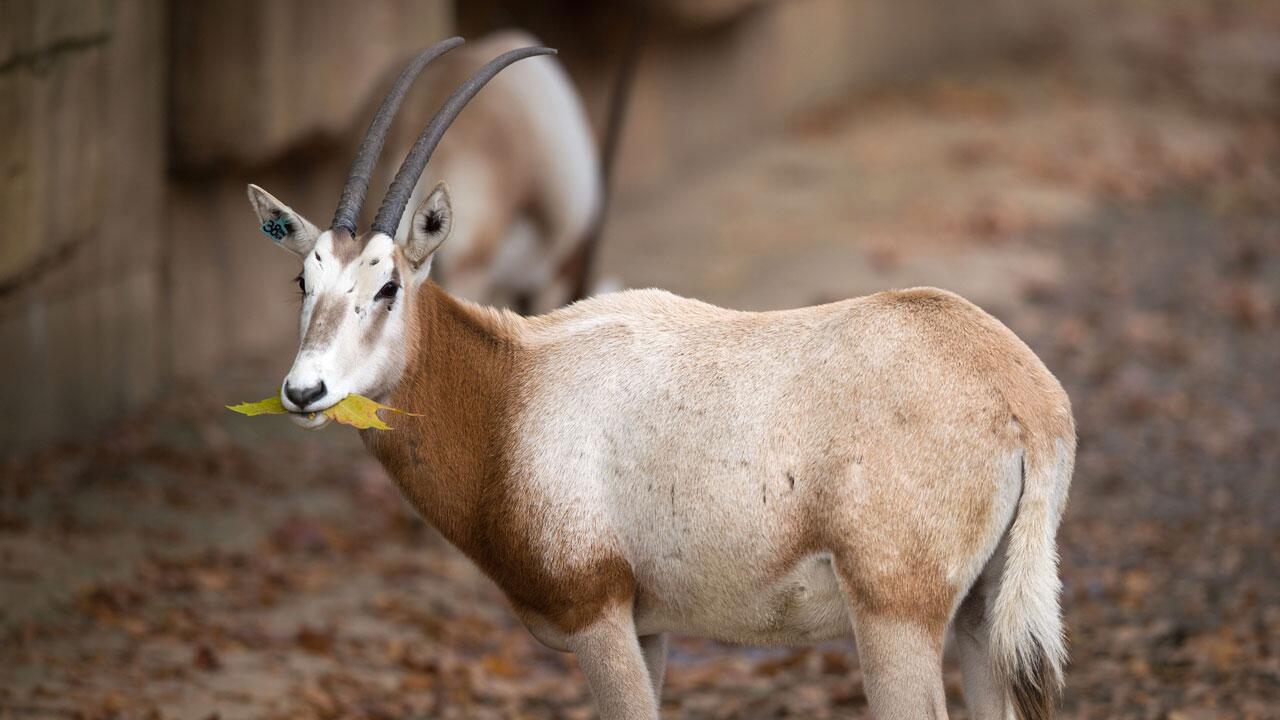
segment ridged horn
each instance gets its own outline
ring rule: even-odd
[[[453,93],[419,136],[402,163],[383,200],[371,228],[373,232],[394,236],[414,188],[445,131],[467,103],[490,80],[504,68],[522,59],[540,55],[554,55],[556,50],[544,47],[528,47],[509,51],[492,60],[476,72]]]
[[[367,192],[373,168],[381,152],[391,124],[411,85],[425,67],[437,57],[463,44],[464,40],[460,37],[454,37],[436,43],[413,58],[400,74],[378,109],[360,145],[345,184],[331,225],[332,229],[344,229],[354,237],[356,232],[358,220]]]

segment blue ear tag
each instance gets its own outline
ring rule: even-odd
[[[288,226],[283,217],[269,218],[262,224],[260,228],[262,232],[270,237],[278,243],[286,237],[289,233]]]

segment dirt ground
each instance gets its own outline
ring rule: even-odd
[[[1064,717],[1280,718],[1280,140],[1280,20],[1273,5],[1170,3],[1166,12],[1105,17],[1107,30],[1073,51],[966,70],[921,86],[866,96],[801,120],[773,141],[693,175],[688,182],[619,207],[610,227],[605,270],[631,287],[654,285],[740,308],[786,307],[913,284],[948,286],[984,305],[1024,337],[1069,389],[1081,435],[1077,470],[1060,540],[1072,661]],[[213,387],[185,387],[100,440],[5,462],[0,482],[0,718],[206,718],[593,717],[583,680],[572,658],[543,648],[516,622],[494,586],[412,514],[348,428],[305,434],[280,418],[243,419],[220,410],[223,403],[262,396],[290,360],[281,356],[268,366],[242,368]],[[852,642],[797,649],[744,648],[677,638],[669,664],[663,716],[689,718],[866,717],[866,700]],[[949,661],[947,683],[953,717],[964,718],[958,672]]]

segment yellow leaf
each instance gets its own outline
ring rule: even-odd
[[[235,412],[250,416],[254,416],[266,414],[284,414],[288,412],[283,405],[279,395],[277,394],[260,401],[251,403],[247,402],[232,406],[228,404],[227,408]]]
[[[415,413],[409,413],[377,402],[356,394],[350,394],[337,404],[324,411],[327,416],[337,422],[361,429],[370,429],[388,430],[393,429],[378,417],[377,412],[383,410],[415,416],[420,416]]]
[[[341,401],[323,412],[332,420],[360,429],[371,429],[388,430],[393,429],[378,417],[377,412],[383,410],[414,416],[421,416],[415,413],[411,413],[388,406],[356,394],[350,394]],[[226,406],[229,410],[249,416],[269,414],[288,414],[278,395],[257,402]]]

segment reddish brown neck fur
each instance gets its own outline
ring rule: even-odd
[[[404,375],[389,401],[392,406],[419,413],[422,417],[395,416],[393,433],[362,431],[366,446],[383,464],[416,509],[458,547],[474,557],[474,533],[482,495],[506,481],[505,413],[509,411],[515,354],[508,320],[490,310],[465,305],[428,280],[415,294],[414,319],[405,351],[409,355]]]

